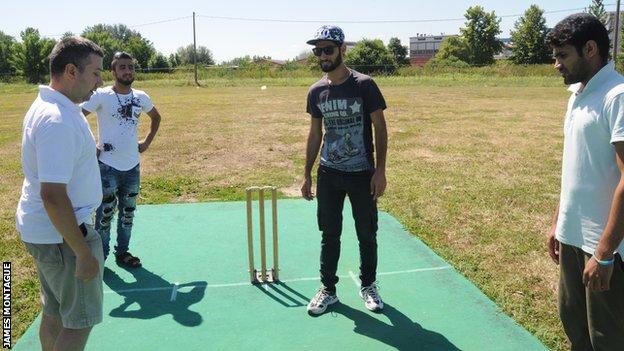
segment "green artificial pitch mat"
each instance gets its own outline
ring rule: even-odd
[[[340,301],[321,316],[311,318],[306,311],[306,305],[319,286],[320,233],[316,224],[316,202],[289,200],[278,200],[280,265],[280,284],[254,285],[249,283],[245,202],[226,202],[138,206],[130,248],[132,253],[142,258],[143,268],[127,269],[117,266],[111,256],[107,259],[104,277],[104,321],[93,329],[86,350],[437,350],[546,350],[545,346],[506,315],[479,290],[419,240],[407,232],[395,218],[384,212],[379,213],[378,245],[379,249],[378,280],[386,307],[380,314],[367,311],[358,295],[359,256],[356,237],[348,199],[345,203],[341,258],[338,269],[340,280],[336,289]],[[40,350],[37,332],[40,319],[37,319],[15,346],[14,350]],[[271,268],[271,204],[266,201],[267,265]],[[256,266],[260,264],[258,242],[255,242]],[[257,202],[254,202],[255,232],[257,238]]]

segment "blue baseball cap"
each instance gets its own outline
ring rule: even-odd
[[[317,30],[315,34],[313,39],[307,41],[307,44],[314,45],[320,41],[333,41],[338,45],[342,45],[344,41],[344,34],[341,28],[337,26],[329,25],[324,25]]]

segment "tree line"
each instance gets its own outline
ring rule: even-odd
[[[109,69],[114,54],[119,51],[125,51],[129,53],[136,59],[137,69],[147,71],[167,72],[176,67],[193,63],[193,44],[178,48],[176,52],[166,57],[155,49],[151,41],[144,37],[137,31],[133,30],[122,24],[115,25],[103,24],[97,24],[84,30],[80,35],[97,43],[104,50],[104,69]],[[48,57],[57,40],[42,37],[37,29],[29,27],[20,33],[20,42],[0,31],[0,78],[5,78],[15,75],[23,76],[30,83],[39,83],[45,81],[49,63]],[[205,65],[210,65],[214,64],[212,52],[204,46],[197,46],[197,63]],[[65,32],[62,37],[75,35],[70,32]]]
[[[489,65],[494,62],[494,56],[502,50],[503,43],[496,38],[501,32],[499,24],[501,20],[494,12],[487,12],[480,6],[473,6],[468,9],[464,16],[466,20],[465,27],[460,29],[460,35],[445,38],[433,60],[428,65],[455,66],[459,67],[468,66],[478,66]],[[546,21],[544,17],[544,11],[536,5],[531,5],[525,12],[522,17],[517,20],[511,33],[511,52],[510,61],[515,64],[539,64],[552,62],[552,51],[545,43],[545,39],[550,29],[546,25]],[[584,10],[597,17],[609,30],[609,17],[602,0],[592,0],[590,5]]]
[[[457,36],[448,36],[442,41],[439,50],[426,65],[461,67],[490,65],[494,63],[494,56],[503,50],[503,44],[497,37],[500,33],[500,18],[493,12],[486,12],[482,6],[473,6],[468,8],[464,16],[467,20]],[[89,39],[100,45],[105,53],[104,68],[108,69],[114,53],[118,51],[127,51],[136,58],[138,69],[146,71],[167,72],[176,67],[193,64],[193,44],[178,48],[176,52],[167,57],[155,49],[151,41],[124,25],[97,24],[84,30],[80,35]],[[30,83],[44,82],[46,76],[48,63],[48,56],[56,42],[54,39],[43,38],[37,29],[27,28],[20,33],[21,43],[0,31],[0,78],[9,77],[16,74],[24,77]],[[512,52],[510,59],[514,64],[533,64],[548,63],[552,61],[552,55],[544,40],[549,30],[544,17],[544,11],[536,5],[531,5],[515,23],[514,28],[511,32]],[[355,47],[348,51],[344,59],[346,64],[355,67],[363,73],[372,73],[376,71],[391,73],[401,66],[409,65],[408,48],[402,44],[398,38],[394,37],[389,40],[387,47],[381,40],[364,39],[356,43]],[[609,18],[602,0],[593,0],[586,11],[596,16],[609,28],[608,22]],[[251,56],[247,55],[224,62],[220,65],[244,67],[260,59],[271,59],[265,56]],[[202,65],[215,65],[212,52],[204,46],[197,46],[197,62]],[[305,65],[312,69],[318,69],[318,60],[307,51],[300,58],[307,58]],[[301,67],[301,60],[294,59],[286,63],[285,68]],[[74,35],[69,32],[62,36]]]

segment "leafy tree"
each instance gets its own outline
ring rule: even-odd
[[[254,55],[252,58],[252,62],[254,62],[262,60],[270,60],[273,58],[270,56],[258,55]]]
[[[87,38],[93,41],[101,47],[105,53],[103,63],[105,69],[110,69],[110,64],[112,61],[114,53],[120,51],[125,51],[131,54],[137,62],[138,68],[142,68],[149,67],[149,61],[156,53],[152,43],[141,35],[138,31],[132,30],[125,25],[121,24],[114,25],[102,24],[98,24],[87,28],[83,31],[82,36]]]
[[[466,68],[471,66],[464,61],[459,59],[455,56],[448,56],[443,58],[436,55],[425,64],[425,67],[430,68]]]
[[[514,29],[511,33],[511,38],[514,44],[513,53],[511,57],[511,61],[517,64],[532,64],[547,63],[551,61],[551,51],[544,41],[547,34],[546,20],[543,16],[543,11],[536,5],[531,5],[520,19],[515,24]]]
[[[130,53],[136,61],[139,69],[149,67],[149,62],[156,53],[155,49],[150,41],[139,36],[133,36],[128,39],[126,46],[126,51]]]
[[[408,52],[407,46],[401,45],[401,42],[399,38],[394,37],[389,40],[388,46],[388,50],[393,54],[395,60],[398,65],[405,65],[409,64],[409,60],[407,56]]]
[[[609,31],[610,32],[611,32],[609,24],[609,15],[605,9],[604,5],[603,0],[592,0],[592,2],[588,8],[586,8],[586,12],[593,15],[599,19],[605,26]]]
[[[502,47],[502,43],[495,37],[501,33],[500,26],[500,19],[496,16],[494,11],[487,14],[481,6],[474,6],[469,8],[464,15],[467,20],[465,28],[461,28],[460,31],[467,44],[468,50],[468,63],[472,65],[488,65],[494,63],[494,55],[500,51]]]
[[[194,50],[193,44],[186,45],[188,46],[178,48],[176,53],[180,60],[180,64],[183,65],[194,64],[193,54]],[[214,65],[215,63],[212,53],[209,49],[203,46],[197,46],[197,63],[204,65]]]
[[[178,67],[181,63],[180,58],[177,54],[178,53],[174,53],[170,54],[168,59],[169,63],[172,68]]]
[[[246,55],[241,57],[236,57],[228,61],[223,61],[222,65],[227,67],[234,66],[242,67],[247,66],[254,61],[253,60],[250,55]]]
[[[162,53],[158,52],[150,59],[149,63],[149,67],[151,72],[160,72],[167,73],[171,71],[171,67],[170,63],[167,59]]]
[[[23,75],[29,83],[39,83],[44,82],[48,73],[49,61],[48,57],[52,50],[56,42],[52,39],[41,38],[38,30],[30,27],[20,33],[22,42],[13,46],[14,50],[12,58],[13,65],[19,73]]]
[[[103,62],[103,68],[108,70],[113,59],[113,56],[116,52],[124,50],[124,46],[122,42],[114,38],[110,32],[102,31],[98,31],[86,29],[81,35],[86,38],[91,40],[100,46],[104,53]]]
[[[348,66],[352,66],[357,70],[365,74],[382,71],[386,73],[392,73],[397,69],[397,64],[392,53],[386,48],[380,39],[371,40],[367,39],[363,39],[357,43],[353,49],[349,50],[345,56],[344,61]]]
[[[15,73],[15,69],[11,62],[11,57],[13,53],[14,47],[16,43],[15,39],[11,36],[7,35],[0,30],[0,79],[6,78]]]
[[[469,60],[469,50],[466,41],[460,36],[449,36],[444,38],[440,45],[440,47],[438,51],[434,57],[434,59],[440,60],[461,61],[465,63]]]

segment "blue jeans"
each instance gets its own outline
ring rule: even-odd
[[[96,213],[96,219],[95,228],[99,233],[102,239],[102,243],[105,259],[109,253],[110,231],[111,225],[115,212],[118,211],[117,222],[117,244],[115,247],[115,254],[118,255],[127,252],[131,235],[133,220],[136,208],[136,200],[139,194],[140,180],[140,167],[138,164],[132,169],[125,171],[120,171],[99,161],[103,194],[102,203]]]

